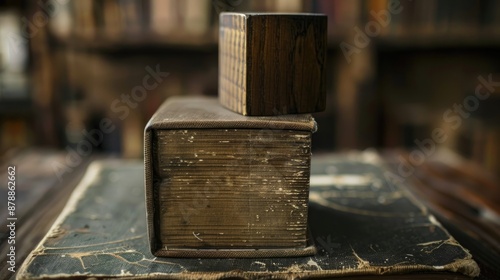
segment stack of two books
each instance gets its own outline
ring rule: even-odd
[[[219,65],[219,99],[184,97],[172,98],[162,105],[146,127],[145,154],[147,211],[150,228],[149,236],[153,253],[158,256],[207,257],[241,257],[309,255],[315,253],[307,234],[307,223],[311,150],[311,135],[316,129],[316,124],[310,113],[323,110],[325,106],[324,74],[326,45],[326,17],[318,15],[285,15],[233,14],[221,15]]]

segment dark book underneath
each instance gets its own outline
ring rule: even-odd
[[[257,257],[309,255],[315,253],[307,234],[307,222],[311,149],[311,135],[317,126],[311,116],[306,114],[274,117],[247,117],[231,111],[221,106],[215,98],[191,97],[178,97],[167,100],[147,124],[145,135],[145,161],[147,208],[150,242],[154,255],[174,257]]]
[[[143,166],[141,162],[104,161],[93,164],[71,198],[63,212],[41,243],[30,255],[19,272],[18,279],[95,278],[125,277],[137,279],[154,278],[182,279],[259,278],[287,279],[350,276],[355,279],[371,279],[375,274],[387,279],[468,279],[479,274],[478,266],[467,250],[462,247],[421,204],[406,193],[404,186],[388,183],[387,173],[376,154],[366,152],[345,156],[326,156],[313,159],[309,214],[309,222],[317,251],[314,256],[285,258],[204,259],[200,258],[157,258],[150,253],[146,225],[143,180]]]

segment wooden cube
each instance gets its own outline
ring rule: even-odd
[[[145,170],[148,229],[152,253],[157,256],[190,257],[260,257],[308,255],[314,252],[314,247],[310,245],[307,232],[307,224],[311,147],[311,134],[317,127],[311,116],[306,114],[275,117],[246,117],[222,107],[215,98],[172,98],[163,105],[151,119],[145,131]]]
[[[219,97],[221,104],[230,109],[243,115],[258,116],[308,113],[324,111],[326,102],[325,73],[325,59],[327,47],[327,19],[326,15],[312,14],[233,13],[220,13],[219,63]]]

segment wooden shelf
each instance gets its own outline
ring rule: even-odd
[[[389,35],[380,37],[375,40],[376,48],[385,49],[464,49],[471,48],[475,49],[480,48],[500,48],[500,34],[486,33],[481,33],[479,34],[433,34],[411,35]]]
[[[134,52],[167,51],[187,51],[212,52],[217,50],[217,38],[208,33],[204,36],[181,36],[169,35],[145,34],[130,35],[113,37],[98,35],[91,37],[86,37],[77,35],[65,36],[61,36],[50,32],[49,37],[53,43],[78,51],[101,52]]]
[[[101,35],[97,35],[93,37],[86,37],[77,35],[63,36],[52,33],[49,33],[49,37],[53,43],[64,46],[73,50],[82,51],[110,53],[133,52],[168,51],[180,51],[215,52],[218,48],[218,39],[216,33],[209,33],[203,36],[170,35],[148,34],[141,34],[112,37]],[[484,32],[479,34],[423,34],[419,35],[397,34],[382,35],[372,38],[372,43],[371,48],[383,50],[430,49],[471,49],[500,48],[500,34],[496,35],[492,32]],[[352,35],[342,34],[337,34],[328,38],[328,45],[329,49],[336,49],[340,50],[339,45],[343,42],[348,42],[352,41]]]
[[[0,101],[0,117],[8,117],[29,116],[33,114],[33,102],[30,100],[23,99],[7,100],[5,99]]]

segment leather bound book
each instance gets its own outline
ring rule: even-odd
[[[143,166],[142,162],[104,161],[93,163],[56,222],[40,244],[30,255],[19,271],[18,279],[108,279],[112,278],[143,279],[328,279],[340,277],[347,279],[469,279],[478,276],[479,269],[469,252],[459,244],[427,209],[406,192],[407,185],[390,185],[385,178],[383,164],[374,153],[357,153],[346,156],[330,155],[319,158],[313,158],[312,167],[309,223],[317,251],[314,255],[301,257],[219,259],[215,258],[158,258],[152,255],[149,248],[145,211],[143,180]]]
[[[323,111],[326,105],[325,60],[327,45],[327,16],[318,14],[286,14],[264,13],[221,13],[220,18],[219,51],[219,94],[220,102],[226,107],[241,114],[255,116],[309,113]]]
[[[157,256],[212,257],[243,257],[304,255],[314,253],[307,236],[307,223],[311,145],[311,134],[316,130],[316,123],[310,115],[289,115],[278,117],[247,117],[231,111],[221,106],[215,98],[189,97],[178,97],[170,99],[160,107],[147,126],[145,133],[145,152],[146,192],[150,240],[153,253]]]

